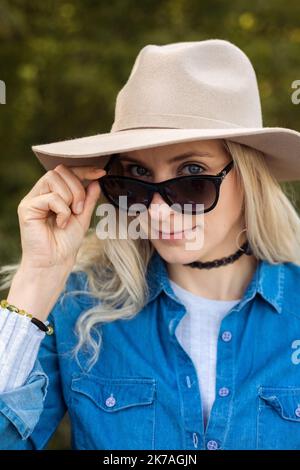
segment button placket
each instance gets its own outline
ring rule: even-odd
[[[228,427],[228,423],[231,404],[234,395],[230,391],[234,389],[234,345],[232,340],[236,329],[237,316],[235,310],[221,320],[217,345],[216,384],[216,396],[210,414],[205,433],[205,447],[209,450],[216,450],[222,448],[224,435]],[[238,314],[241,314],[240,309]]]
[[[169,298],[168,301],[172,314],[172,318],[168,322],[168,327],[174,347],[173,349],[174,359],[178,373],[178,381],[181,388],[180,392],[181,402],[181,406],[183,410],[182,417],[183,428],[185,429],[185,440],[184,444],[185,448],[193,450],[200,447],[204,448],[204,440],[203,431],[198,424],[203,420],[202,413],[202,409],[200,391],[198,384],[197,372],[194,364],[190,357],[186,352],[177,339],[175,332],[177,325],[182,317],[185,310],[182,305],[174,304],[173,300]]]

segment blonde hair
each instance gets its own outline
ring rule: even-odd
[[[78,354],[81,348],[89,350],[90,358],[87,362],[89,371],[99,357],[102,342],[101,331],[96,325],[120,319],[129,319],[138,314],[147,301],[148,289],[146,278],[147,267],[154,249],[149,239],[98,239],[95,229],[91,228],[87,233],[77,255],[76,263],[73,268],[73,272],[85,272],[87,276],[89,294],[100,302],[80,314],[76,323],[76,332],[78,340],[73,352],[78,362]],[[295,194],[292,187],[282,187],[269,170],[263,153],[247,146],[224,139],[222,143],[233,159],[238,178],[238,184],[243,188],[243,211],[248,239],[254,255],[257,259],[266,260],[270,263],[292,262],[300,265],[300,219],[295,207]],[[18,264],[1,267],[0,274],[4,274],[4,280],[0,286],[4,289],[8,287]],[[88,291],[79,290],[67,292],[68,296]],[[102,195],[99,202],[105,202]],[[91,335],[96,332],[96,339]],[[290,200],[286,191],[290,192]]]

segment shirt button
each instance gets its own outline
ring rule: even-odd
[[[229,331],[224,331],[222,334],[222,340],[225,342],[229,342],[232,338],[232,333]]]
[[[298,417],[300,417],[300,406],[298,406],[295,410],[295,415]]]
[[[207,443],[207,449],[210,450],[217,450],[219,446],[218,447],[218,443],[214,440],[209,440]]]
[[[219,393],[220,396],[224,397],[228,395],[229,393],[229,389],[227,387],[224,387],[220,388],[218,393]]]
[[[114,397],[113,396],[109,396],[111,397],[107,398],[105,404],[106,402],[106,406],[111,407],[113,407],[116,403],[116,401]]]

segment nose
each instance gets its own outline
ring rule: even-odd
[[[155,192],[152,199],[151,203],[148,209],[151,219],[156,220],[163,220],[171,216],[169,215],[173,212],[170,206],[164,201],[162,197],[159,193]]]

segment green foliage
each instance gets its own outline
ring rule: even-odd
[[[19,229],[16,210],[19,202],[43,173],[43,169],[31,150],[31,145],[110,131],[113,121],[116,95],[127,79],[136,56],[145,44],[164,44],[172,42],[216,38],[228,39],[243,49],[254,64],[260,88],[265,126],[282,126],[299,130],[300,107],[291,103],[291,83],[300,77],[300,25],[300,2],[296,0],[285,1],[241,0],[233,2],[218,0],[101,0],[64,1],[54,0],[43,2],[36,0],[0,0],[0,79],[6,82],[6,105],[0,105],[0,139],[1,147],[0,170],[1,192],[0,243],[0,264],[16,261],[20,253]],[[299,195],[299,185],[294,185],[295,192]]]

